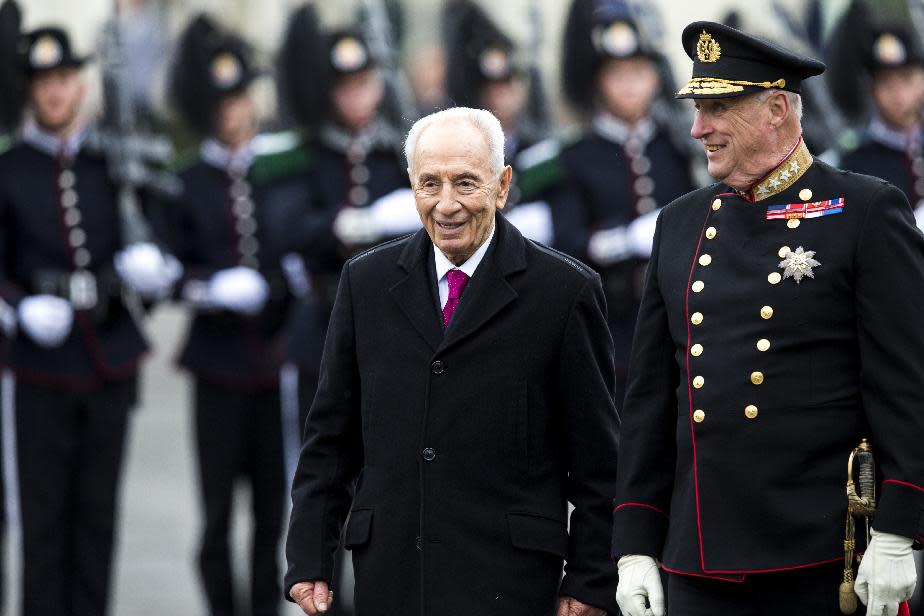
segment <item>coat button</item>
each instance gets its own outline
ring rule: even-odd
[[[749,419],[755,419],[758,415],[758,408],[754,405],[749,405],[745,407],[745,416]]]
[[[782,277],[779,272],[773,272],[767,276],[768,282],[773,285],[777,284],[781,281]]]
[[[696,312],[691,315],[691,323],[694,325],[698,325],[702,323],[703,319],[704,318],[702,313],[700,312]]]
[[[699,257],[699,264],[704,267],[710,265],[712,261],[712,256],[708,254],[704,254]]]
[[[705,286],[703,281],[698,280],[693,283],[691,287],[693,291],[693,292],[697,293],[701,292],[704,288],[704,286]]]
[[[760,311],[760,314],[763,319],[768,320],[773,317],[774,311],[771,306],[763,306]]]
[[[764,381],[764,376],[762,372],[758,371],[751,372],[750,379],[753,385],[761,385]]]
[[[758,340],[756,345],[758,350],[762,352],[769,350],[770,346],[770,340],[763,338]]]
[[[801,219],[789,219],[787,222],[787,227],[791,229],[795,229],[799,227],[801,223]]]
[[[713,226],[712,226],[708,228],[707,229],[705,234],[707,239],[711,239],[710,240],[715,238],[717,234],[717,229]]]
[[[691,347],[690,352],[692,356],[697,357],[701,355],[703,351],[703,346],[700,344],[695,344]]]
[[[443,362],[440,360],[435,360],[431,365],[431,372],[436,375],[440,375],[443,374],[445,368]]]
[[[780,248],[778,252],[778,256],[781,258],[786,258],[789,253],[791,252],[791,248],[785,245]]]
[[[704,377],[700,376],[696,376],[693,380],[693,387],[697,389],[701,389],[704,385]]]
[[[693,414],[693,418],[696,423],[701,423],[704,421],[705,417],[705,413],[702,409],[697,409]]]
[[[436,457],[436,453],[433,448],[427,447],[422,452],[422,456],[425,461],[429,462],[433,461]]]
[[[713,201],[712,206],[713,211],[717,211],[721,208],[722,204],[721,200],[717,198]]]
[[[805,188],[799,191],[799,198],[803,200],[803,201],[807,201],[811,199],[813,195],[813,193],[809,188]]]

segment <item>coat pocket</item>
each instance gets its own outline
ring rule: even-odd
[[[562,558],[566,557],[569,539],[565,522],[542,516],[526,513],[507,513],[507,519],[509,532],[512,545],[518,548],[549,553]]]
[[[344,539],[344,545],[345,549],[350,550],[368,543],[370,537],[374,510],[370,508],[356,509],[351,511]]]

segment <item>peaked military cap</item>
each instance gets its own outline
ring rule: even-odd
[[[67,34],[63,29],[56,27],[45,27],[26,33],[21,41],[21,50],[27,75],[32,76],[40,72],[62,68],[79,68],[89,59],[74,54]]]
[[[689,24],[682,33],[683,48],[694,64],[692,77],[677,94],[677,98],[723,98],[740,96],[775,88],[799,93],[802,80],[821,73],[826,69],[823,62],[792,52],[772,43],[719,23],[700,21]]]
[[[869,70],[873,72],[881,70],[915,65],[924,66],[924,53],[921,48],[921,41],[917,38],[917,34],[908,28],[896,25],[882,28],[873,32],[866,50],[866,63]]]

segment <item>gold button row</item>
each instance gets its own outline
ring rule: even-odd
[[[744,410],[745,416],[749,419],[753,419],[757,418],[759,411],[755,405],[747,405]],[[693,414],[693,420],[697,423],[701,423],[705,420],[706,414],[702,409],[696,409]]]

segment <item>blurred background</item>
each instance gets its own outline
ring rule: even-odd
[[[158,307],[145,326],[155,348],[144,369],[142,402],[133,414],[123,478],[117,554],[114,569],[112,614],[135,616],[172,614],[195,615],[207,613],[193,562],[199,524],[199,502],[196,488],[189,381],[172,363],[188,317],[183,309],[172,304]],[[305,3],[297,0],[20,0],[24,31],[55,23],[66,27],[79,54],[95,52],[102,27],[119,11],[134,94],[182,148],[184,137],[175,127],[174,112],[166,105],[165,82],[176,40],[193,15],[204,12],[254,45],[259,63],[269,71],[258,88],[263,125],[271,131],[287,127],[278,120],[278,106],[271,74],[290,12]],[[692,65],[680,47],[680,32],[687,23],[698,20],[732,21],[740,27],[810,53],[813,46],[828,44],[828,37],[851,0],[753,2],[742,0],[706,0],[698,2],[656,1],[638,3],[649,16],[648,41],[666,57],[675,80],[683,83]],[[565,132],[579,121],[564,101],[559,73],[562,37],[570,1],[558,0],[507,0],[503,2],[477,2],[522,48],[536,50],[529,60],[539,68],[551,115],[552,134]],[[385,4],[402,9],[397,29],[400,49],[395,50],[406,79],[421,107],[441,99],[446,68],[441,62],[440,0],[403,0]],[[326,28],[355,23],[362,0],[320,0],[314,3]],[[5,543],[5,614],[12,614],[18,597],[14,536]],[[877,15],[911,21],[922,8],[921,2],[877,1]],[[818,150],[834,149],[846,134],[861,127],[846,120],[834,134],[820,130]],[[102,100],[98,64],[91,64],[88,71],[96,92],[88,100],[92,111]],[[238,515],[234,535],[238,553],[249,540],[246,520]],[[237,508],[244,512],[248,507],[248,494],[242,491]],[[287,604],[285,614],[301,613]],[[246,579],[243,562],[239,562],[242,579]]]

